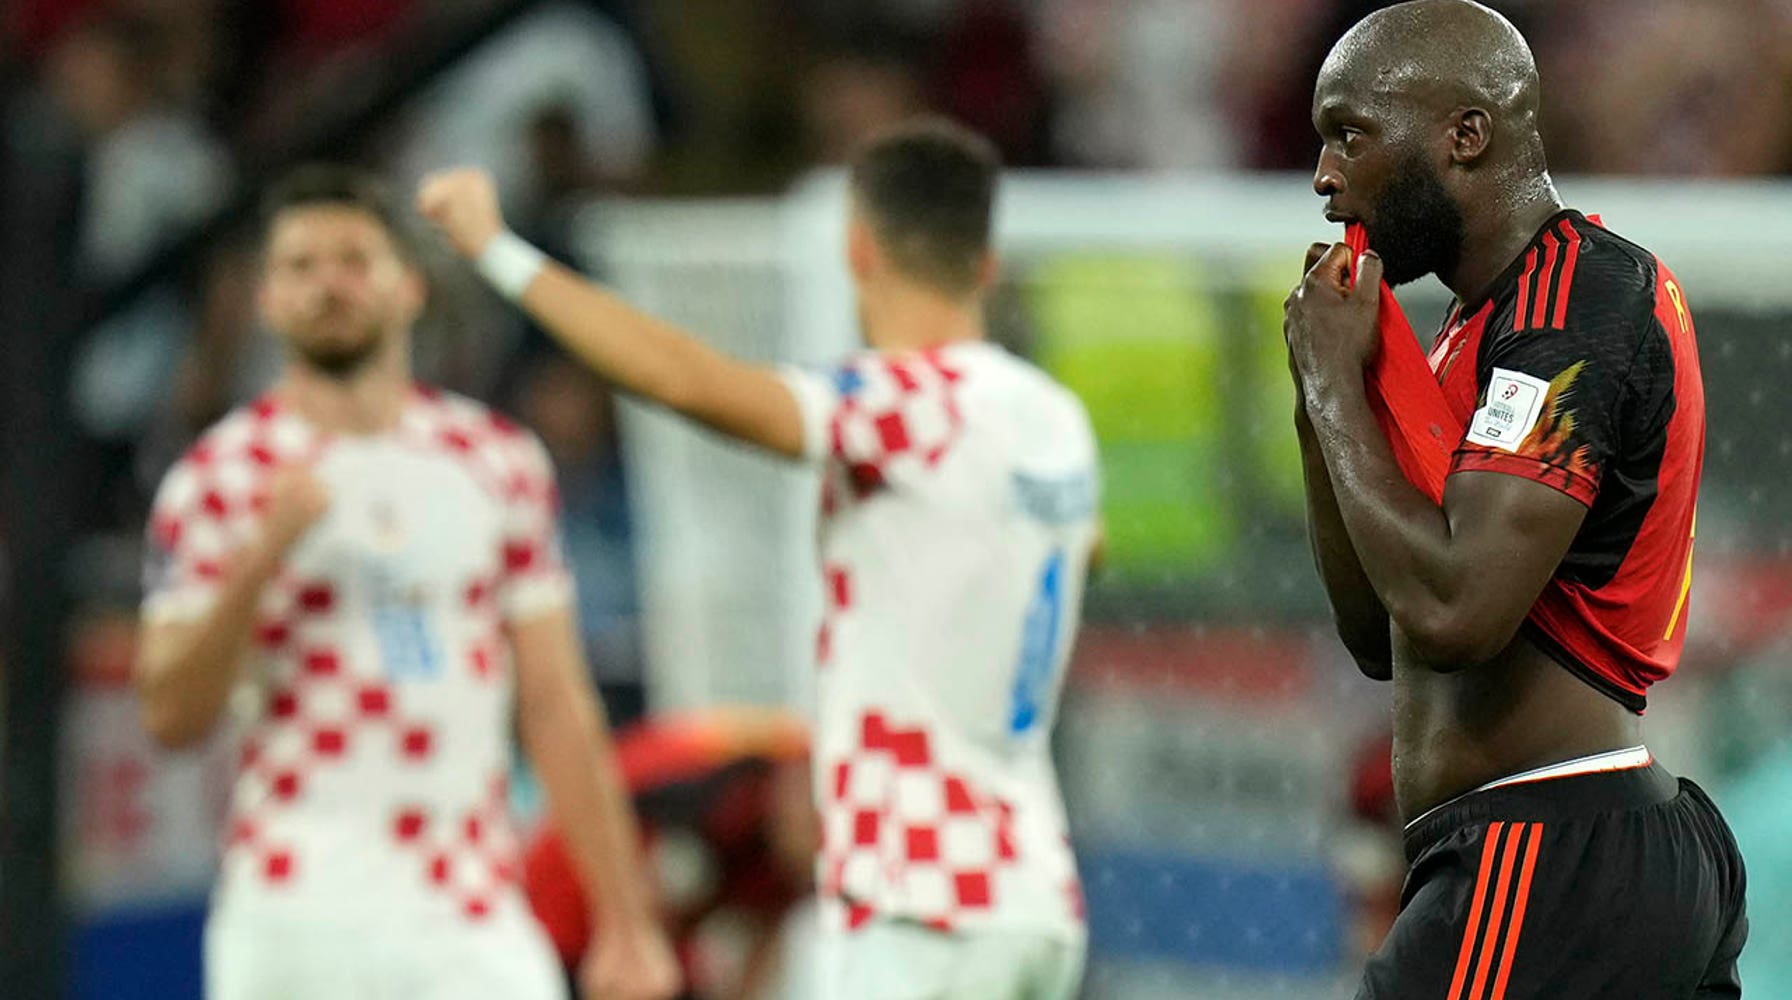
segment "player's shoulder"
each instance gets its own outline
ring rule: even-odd
[[[1603,223],[1570,211],[1544,237],[1542,261],[1533,274],[1531,320],[1538,319],[1537,302],[1543,300],[1542,322],[1530,326],[1580,326],[1602,329],[1618,318],[1636,320],[1653,312],[1659,263],[1653,252],[1605,227]],[[1553,236],[1557,245],[1552,253],[1549,245]],[[1553,322],[1559,311],[1564,322]]]
[[[456,452],[493,454],[530,461],[545,460],[545,447],[534,432],[497,409],[468,396],[436,386],[420,383],[414,387],[415,399],[412,418],[421,430],[447,449]]]
[[[983,344],[979,353],[994,375],[991,382],[1005,392],[1008,398],[1016,404],[1018,412],[1034,416],[1045,410],[1085,424],[1089,421],[1085,406],[1077,395],[1051,374],[1033,362],[994,344]]]
[[[310,427],[280,404],[272,395],[265,395],[235,408],[201,432],[163,473],[152,504],[152,525],[164,532],[176,521],[204,515],[222,523],[257,510],[269,477],[279,467],[304,457],[315,445]]]
[[[993,421],[1005,428],[1004,436],[1025,460],[1052,463],[1090,461],[1096,447],[1092,421],[1081,399],[1042,367],[998,345],[980,342],[967,351],[970,367],[981,370],[983,377],[974,381],[979,390],[967,406],[972,415],[967,419]]]
[[[308,426],[270,395],[264,395],[231,411],[201,432],[170,467],[166,479],[207,474],[233,476],[240,473],[256,474],[260,470],[269,470],[303,455],[313,444],[313,436]]]

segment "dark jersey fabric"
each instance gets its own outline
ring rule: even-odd
[[[1522,476],[1559,490],[1589,507],[1585,520],[1555,576],[1541,595],[1525,624],[1526,635],[1569,670],[1634,711],[1643,711],[1648,686],[1673,672],[1684,644],[1696,501],[1704,451],[1705,407],[1694,329],[1684,291],[1657,257],[1575,211],[1564,211],[1551,218],[1482,298],[1454,307],[1428,357],[1453,414],[1469,429],[1453,455],[1451,473],[1487,471]]]

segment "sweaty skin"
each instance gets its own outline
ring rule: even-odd
[[[1284,327],[1300,401],[1296,421],[1302,446],[1313,548],[1343,639],[1366,675],[1394,682],[1394,778],[1400,810],[1406,819],[1487,782],[1535,767],[1641,743],[1638,717],[1572,675],[1521,635],[1518,627],[1569,549],[1587,508],[1549,486],[1492,471],[1452,474],[1440,509],[1404,479],[1367,404],[1361,371],[1376,348],[1375,299],[1384,266],[1393,283],[1433,272],[1464,302],[1480,296],[1560,207],[1536,129],[1538,74],[1523,38],[1498,14],[1465,0],[1418,0],[1373,13],[1339,40],[1320,71],[1313,102],[1314,124],[1324,143],[1314,181],[1332,222],[1364,222],[1377,257],[1366,257],[1355,289],[1348,279],[1349,253],[1342,245],[1313,247],[1304,280],[1289,298]]]

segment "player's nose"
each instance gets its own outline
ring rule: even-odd
[[[1320,196],[1329,198],[1344,192],[1346,188],[1346,181],[1338,158],[1327,148],[1321,152],[1313,179],[1313,190]]]

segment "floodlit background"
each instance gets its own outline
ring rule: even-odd
[[[1335,639],[1306,549],[1279,309],[1307,242],[1332,236],[1308,183],[1318,144],[1307,122],[1311,81],[1328,43],[1376,3],[1286,0],[9,0],[0,12],[0,536],[7,561],[0,996],[197,998],[198,939],[229,760],[218,752],[160,755],[140,731],[127,687],[147,494],[193,435],[265,384],[279,359],[253,321],[254,199],[265,182],[295,163],[325,157],[375,166],[405,192],[426,169],[463,162],[492,167],[519,232],[729,350],[751,357],[824,364],[854,345],[837,165],[864,135],[922,109],[948,113],[992,136],[1014,169],[999,214],[1005,276],[991,306],[995,336],[1075,389],[1101,435],[1111,558],[1092,588],[1060,724],[1059,757],[1089,900],[1092,998],[1339,996],[1391,917],[1401,869],[1386,760],[1387,690],[1359,678]],[[1792,418],[1792,5],[1781,0],[1536,0],[1497,3],[1531,39],[1543,74],[1546,144],[1568,201],[1660,254],[1680,274],[1696,313],[1710,410],[1691,636],[1681,672],[1652,695],[1647,738],[1661,760],[1714,790],[1748,855],[1754,940],[1743,967],[1752,996],[1792,996]],[[590,659],[618,727],[734,705],[805,708],[817,598],[812,576],[813,480],[610,396],[441,253],[416,351],[421,376],[503,406],[543,434],[558,465]],[[737,997],[738,926],[702,928],[707,997]],[[802,998],[806,922],[796,906],[780,947],[785,974],[757,996]],[[1401,294],[1421,330],[1441,319],[1446,294],[1430,280]],[[668,849],[658,864],[674,896],[703,865]]]

